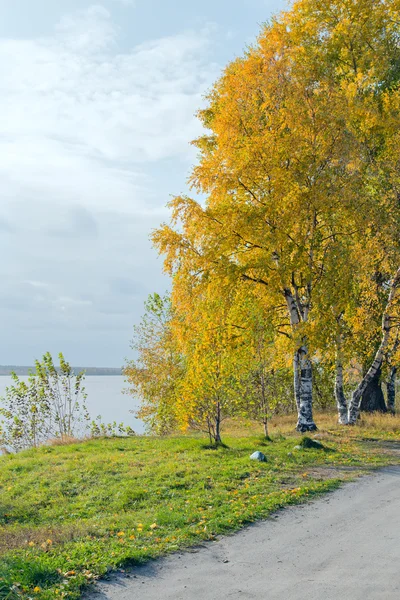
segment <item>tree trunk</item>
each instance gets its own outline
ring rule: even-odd
[[[207,417],[208,435],[209,435],[210,445],[214,444],[213,443],[213,429],[211,420],[208,418]]]
[[[338,420],[339,424],[346,425],[348,424],[348,412],[346,398],[344,393],[343,382],[343,366],[340,359],[338,358],[336,363],[335,384],[335,396],[337,404],[338,412]]]
[[[307,348],[303,345],[299,350],[300,382],[300,398],[298,415],[297,430],[303,433],[309,431],[315,431],[317,428],[313,420],[312,407],[313,393],[312,364],[309,358]]]
[[[396,296],[396,291],[400,284],[400,266],[391,283],[388,299],[382,319],[382,336],[381,343],[377,351],[373,363],[357,387],[353,392],[349,408],[348,418],[349,424],[355,425],[359,412],[360,403],[364,392],[371,380],[373,380],[376,374],[381,368],[382,362],[388,347],[391,330],[391,324],[393,319],[390,312]]]
[[[308,352],[303,339],[303,344],[295,353],[293,362],[294,374],[294,391],[298,413],[298,420],[296,428],[299,432],[315,431],[317,428],[313,420],[312,410],[313,392],[312,364],[308,356]],[[290,289],[285,288],[284,293],[293,332],[295,332],[302,319],[306,323],[308,316],[308,308],[303,307],[303,311]]]
[[[266,378],[264,368],[262,368],[260,372],[261,397],[261,402],[263,414],[262,415],[262,419],[265,437],[267,439],[269,439],[268,426],[268,407],[269,409],[268,402],[267,391]],[[272,378],[275,372],[272,368],[271,373]]]
[[[381,385],[381,367],[379,367],[372,379],[369,382],[362,395],[360,406],[360,411],[367,412],[380,412],[384,413],[388,411],[387,410]]]
[[[387,408],[390,413],[395,414],[395,408],[396,386],[396,381],[397,367],[392,367],[390,373],[389,377],[386,384],[387,388]]]
[[[215,418],[215,443],[218,444],[222,442],[221,437],[220,431],[221,419],[221,411],[220,404],[218,401],[217,406],[217,410]]]
[[[294,383],[294,393],[297,410],[299,414],[300,408],[301,385],[300,368],[300,352],[301,351],[297,350],[294,355],[293,363]]]

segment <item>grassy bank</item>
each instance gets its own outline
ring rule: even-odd
[[[335,425],[335,417],[319,416],[320,436],[325,449],[293,449],[302,438],[293,433],[293,419],[281,419],[272,425],[273,442],[265,442],[255,431],[254,424],[232,423],[225,439],[227,447],[208,448],[204,439],[196,436],[160,438],[143,437],[96,440],[63,446],[46,447],[0,458],[0,599],[14,600],[18,598],[52,599],[57,597],[78,598],[81,587],[107,571],[148,559],[213,538],[219,534],[240,528],[243,524],[265,517],[271,512],[286,505],[300,502],[317,494],[337,487],[341,481],[365,470],[397,461],[387,441],[399,439],[400,418],[386,417],[366,419],[360,427],[340,429]],[[256,450],[262,450],[269,460],[264,463],[249,460],[249,455]]]

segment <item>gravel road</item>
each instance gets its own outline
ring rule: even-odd
[[[400,467],[389,467],[375,474],[345,485],[341,489],[306,505],[284,509],[269,519],[251,526],[234,535],[222,538],[192,552],[177,554],[132,570],[128,576],[115,576],[108,582],[98,583],[97,592],[86,597],[96,600],[311,600],[400,600]]]

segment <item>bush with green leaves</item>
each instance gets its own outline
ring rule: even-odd
[[[129,426],[124,425],[124,423],[119,423],[118,425],[116,421],[109,423],[103,423],[101,416],[97,416],[95,420],[92,420],[89,427],[90,431],[90,437],[95,438],[111,437],[124,436],[131,436],[135,435],[134,430]]]
[[[46,353],[41,360],[35,360],[35,369],[28,377],[27,381],[21,380],[15,373],[11,374],[13,384],[6,388],[5,396],[1,399],[0,414],[3,418],[0,427],[0,444],[16,451],[38,446],[52,439],[58,439],[63,440],[74,437],[82,436],[88,427],[90,420],[89,414],[85,404],[86,396],[84,385],[84,371],[75,374],[72,367],[65,359],[62,353],[59,354],[59,367],[55,367],[51,353]]]

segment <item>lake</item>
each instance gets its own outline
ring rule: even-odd
[[[126,386],[123,376],[87,376],[85,379],[85,386],[88,397],[86,403],[90,414],[93,419],[101,414],[103,423],[117,421],[117,423],[123,422],[126,425],[130,425],[136,433],[144,433],[145,429],[144,424],[128,411],[133,410],[137,410],[139,403],[131,396],[127,394],[123,394],[123,390]],[[0,376],[0,397],[4,395],[6,387],[10,385],[12,381],[9,376]],[[27,377],[20,377],[21,380],[27,380]]]

